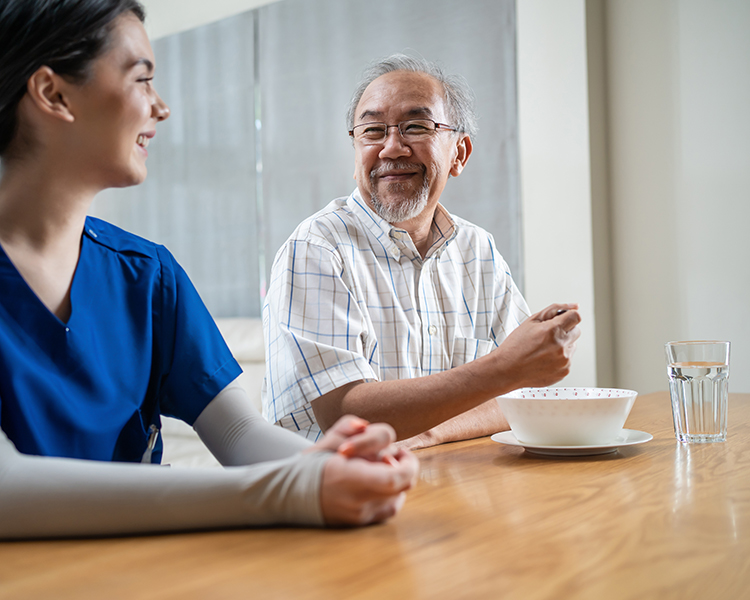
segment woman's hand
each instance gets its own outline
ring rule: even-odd
[[[415,483],[418,471],[418,459],[408,450],[396,448],[393,444],[396,437],[393,428],[386,424],[370,424],[365,420],[351,416],[344,416],[331,427],[322,440],[315,444],[309,451],[329,450],[335,453],[326,464],[321,485],[321,506],[325,522],[330,525],[363,525],[382,521],[396,514],[403,505],[406,493]]]

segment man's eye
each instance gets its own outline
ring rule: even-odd
[[[374,136],[383,134],[384,128],[381,126],[368,126],[363,128],[363,135]]]
[[[430,131],[429,127],[422,123],[408,123],[405,128],[405,133],[417,135],[427,133]]]

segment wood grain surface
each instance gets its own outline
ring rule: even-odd
[[[653,433],[654,439],[644,445],[625,447],[609,455],[569,458],[544,458],[484,438],[420,451],[421,477],[401,513],[387,524],[360,529],[323,530],[290,528],[226,531],[102,539],[0,543],[0,599],[121,599],[336,598],[517,598],[527,600],[556,599],[735,599],[750,598],[750,394],[730,395],[728,441],[717,444],[683,446],[674,439],[668,393],[639,396],[625,427]]]

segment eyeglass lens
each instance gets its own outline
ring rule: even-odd
[[[398,123],[397,127],[404,140],[411,141],[417,141],[431,136],[436,130],[436,123],[428,119],[419,119],[417,120],[409,120]],[[366,143],[376,143],[385,141],[389,127],[386,123],[366,123],[353,127],[353,134],[356,140]]]

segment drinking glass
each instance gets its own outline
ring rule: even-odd
[[[675,434],[678,441],[686,443],[699,443],[722,442],[726,440],[730,343],[725,341],[684,341],[682,342],[669,342],[665,345]]]

